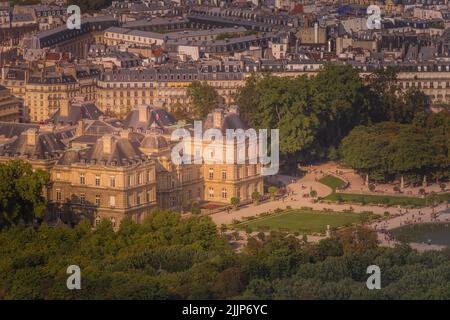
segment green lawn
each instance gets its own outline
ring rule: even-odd
[[[345,185],[345,181],[331,175],[327,175],[319,180],[319,182],[329,187],[334,190],[338,188],[342,187]]]
[[[328,225],[333,228],[350,225],[359,221],[359,217],[358,214],[334,212],[330,212],[306,210],[289,210],[281,213],[263,217],[241,223],[237,225],[240,228],[244,228],[249,227],[253,230],[284,230],[293,232],[308,233],[325,233],[327,224]]]
[[[393,205],[422,207],[426,206],[426,201],[422,198],[399,196],[375,195],[347,194],[346,193],[333,193],[322,199],[325,200],[337,202],[352,203],[379,204]]]
[[[330,187],[333,191],[333,193],[322,199],[324,200],[336,202],[351,203],[362,203],[375,205],[379,204],[383,204],[397,206],[397,205],[404,206],[409,206],[422,207],[426,206],[426,200],[422,198],[414,197],[399,196],[377,195],[367,195],[344,193],[335,193],[336,189],[343,186],[345,183],[344,181],[334,176],[329,175],[320,179],[319,182]],[[450,201],[450,193],[438,195],[442,201]]]
[[[445,194],[440,194],[439,197],[442,201],[446,202],[450,202],[450,193],[443,193]]]

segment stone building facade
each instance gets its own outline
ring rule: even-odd
[[[263,181],[260,164],[251,164],[248,157],[243,164],[208,162],[203,158],[201,162],[181,163],[174,161],[172,150],[180,141],[171,137],[176,129],[183,129],[192,134],[194,127],[190,125],[177,122],[165,109],[153,106],[143,105],[134,109],[125,120],[107,117],[100,113],[88,119],[79,119],[84,106],[76,106],[76,112],[70,110],[73,106],[69,105],[69,109],[58,113],[55,122],[46,125],[5,123],[0,123],[0,162],[18,159],[31,163],[33,168],[48,170],[51,175],[51,185],[46,192],[49,203],[48,219],[54,221],[58,219],[66,223],[75,223],[81,219],[88,219],[95,223],[104,218],[109,219],[116,229],[124,217],[130,217],[138,223],[154,208],[178,210],[189,209],[194,203],[211,202],[216,204],[229,205],[232,197],[238,197],[242,204],[251,201],[251,194],[256,191],[263,194]],[[225,135],[227,130],[248,129],[239,116],[237,107],[229,110],[218,109],[213,112],[202,122],[203,135],[210,129],[216,129]],[[204,139],[199,142],[206,156],[210,140]],[[237,154],[237,145],[233,144],[232,149],[233,154]],[[190,157],[194,159],[197,155],[191,152]],[[194,139],[192,151],[197,143]]]
[[[20,122],[20,102],[18,99],[11,95],[9,90],[3,86],[0,85],[0,121],[5,122]]]

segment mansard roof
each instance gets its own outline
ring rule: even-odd
[[[245,122],[240,116],[237,112],[227,112],[222,109],[217,109],[210,113],[209,113],[203,123],[203,131],[208,129],[213,128],[221,129],[222,133],[226,135],[226,130],[228,129],[232,130],[241,129],[245,130],[249,128]],[[221,125],[219,126],[215,125],[214,120],[214,113],[221,114]]]
[[[76,163],[83,163],[98,164],[110,166],[125,166],[147,160],[147,156],[139,150],[139,142],[135,140],[132,140],[115,135],[106,135],[96,141],[94,146],[81,149],[73,149],[66,151],[58,162],[58,165],[68,165]]]
[[[51,159],[56,157],[65,150],[65,145],[55,133],[49,132],[40,133],[37,129],[31,128],[17,136],[10,142],[0,147],[0,154],[7,156],[21,156],[33,159]]]
[[[95,104],[91,103],[83,103],[79,104],[74,104],[69,107],[68,114],[67,116],[61,116],[61,109],[56,112],[50,119],[49,121],[59,125],[59,123],[66,124],[74,124],[83,119],[97,120],[101,116],[103,115],[103,112],[98,109]]]
[[[152,133],[152,135],[148,135],[142,140],[140,144],[142,148],[154,149],[158,149],[167,148],[169,145],[168,141],[161,135],[157,134],[153,135]]]
[[[124,122],[124,125],[129,128],[133,128],[135,130],[139,129],[143,131],[149,130],[153,128],[153,127],[162,128],[169,126],[175,125],[176,121],[174,117],[168,113],[165,109],[147,105],[144,105],[134,109],[127,117]]]

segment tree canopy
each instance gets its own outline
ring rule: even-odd
[[[342,140],[341,153],[343,162],[364,175],[369,174],[372,179],[382,181],[391,181],[402,176],[411,182],[420,182],[424,175],[439,179],[450,177],[450,117],[445,115],[437,115],[431,114],[422,126],[411,124],[402,124],[391,122],[385,122],[370,126],[359,126],[352,130],[348,136]]]
[[[218,107],[220,101],[219,96],[215,89],[206,82],[195,81],[187,88],[187,95],[190,99],[193,113],[196,119],[204,119],[207,115],[211,111]]]
[[[396,70],[390,69],[377,71],[367,80],[363,81],[356,70],[350,66],[328,64],[314,77],[278,77],[270,74],[254,75],[248,78],[244,87],[242,87],[236,97],[236,101],[239,105],[241,113],[250,126],[255,128],[280,129],[280,151],[287,159],[291,155],[296,155],[308,159],[322,159],[328,157],[336,157],[335,151],[345,136],[357,125],[366,125],[386,121],[411,122],[417,113],[426,111],[427,100],[424,94],[413,89],[403,92],[395,84]]]
[[[0,164],[0,199],[0,228],[21,222],[28,223],[32,222],[34,218],[42,218],[46,208],[46,200],[43,196],[44,188],[49,185],[50,177],[48,172],[41,170],[33,170],[30,164],[22,161],[15,160],[4,164]]]
[[[0,299],[240,299],[437,299],[449,299],[450,287],[449,283],[450,257],[447,251],[418,253],[405,246],[394,248],[377,248],[373,231],[362,227],[337,234],[316,244],[307,244],[299,238],[279,232],[272,232],[268,235],[251,238],[240,254],[232,251],[209,217],[194,217],[184,220],[175,212],[154,211],[140,225],[126,219],[122,222],[118,231],[114,232],[109,221],[103,219],[94,231],[86,220],[72,228],[61,226],[50,228],[44,223],[37,229],[30,226],[13,226],[0,231]],[[383,290],[366,290],[367,267],[373,264],[381,265]],[[67,290],[66,285],[67,275],[66,270],[69,265],[78,265],[81,270],[81,290]]]

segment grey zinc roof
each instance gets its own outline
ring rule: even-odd
[[[139,129],[145,131],[149,129],[153,126],[162,127],[171,126],[175,124],[176,122],[175,118],[171,115],[163,108],[156,108],[151,106],[147,106],[147,120],[142,122],[139,118],[139,108],[135,108],[127,117],[124,122],[125,126],[136,130]]]
[[[223,117],[222,128],[217,128],[222,130],[223,134],[225,134],[227,129],[233,129],[231,130],[241,129],[245,130],[249,128],[248,126],[240,116],[236,113],[228,112],[230,113],[224,113]],[[211,112],[206,118],[203,124],[203,129],[206,130],[210,128],[214,128],[213,115]]]
[[[35,128],[35,129],[39,128],[39,124],[18,123],[0,122],[0,136],[2,136],[6,138],[11,138],[17,136],[18,136],[23,132],[31,128]]]
[[[9,153],[10,155],[14,155],[27,156],[31,158],[44,159],[50,159],[53,154],[61,152],[65,149],[64,143],[53,133],[37,133],[36,142],[33,146],[27,143],[27,133],[23,132],[22,134],[18,136],[15,140],[10,143],[5,145],[0,149],[0,153],[4,154]]]
[[[69,124],[74,124],[83,119],[97,120],[98,118],[104,114],[92,103],[85,103],[81,104],[75,104],[70,107],[68,116],[61,116],[61,110],[59,110],[51,117],[50,121],[56,124],[58,123]]]
[[[106,134],[110,134],[118,132],[121,127],[122,129],[122,123],[117,120],[112,120],[108,119],[107,121],[99,120],[90,121],[86,121],[85,130],[84,129],[85,134],[90,135],[94,135],[101,136]],[[117,123],[114,122],[117,121]]]
[[[104,139],[98,139],[94,146],[83,149],[77,150],[72,149],[65,152],[58,162],[59,165],[69,165],[75,163],[83,162],[117,166],[125,166],[131,163],[133,163],[141,159],[146,159],[146,157],[139,149],[139,144],[138,142],[113,135],[109,137],[112,139],[112,148],[110,153],[104,151]]]
[[[151,135],[147,135],[141,142],[141,147],[145,148],[156,149],[165,148],[169,146],[168,142],[167,141],[162,135],[157,134],[153,134]]]

